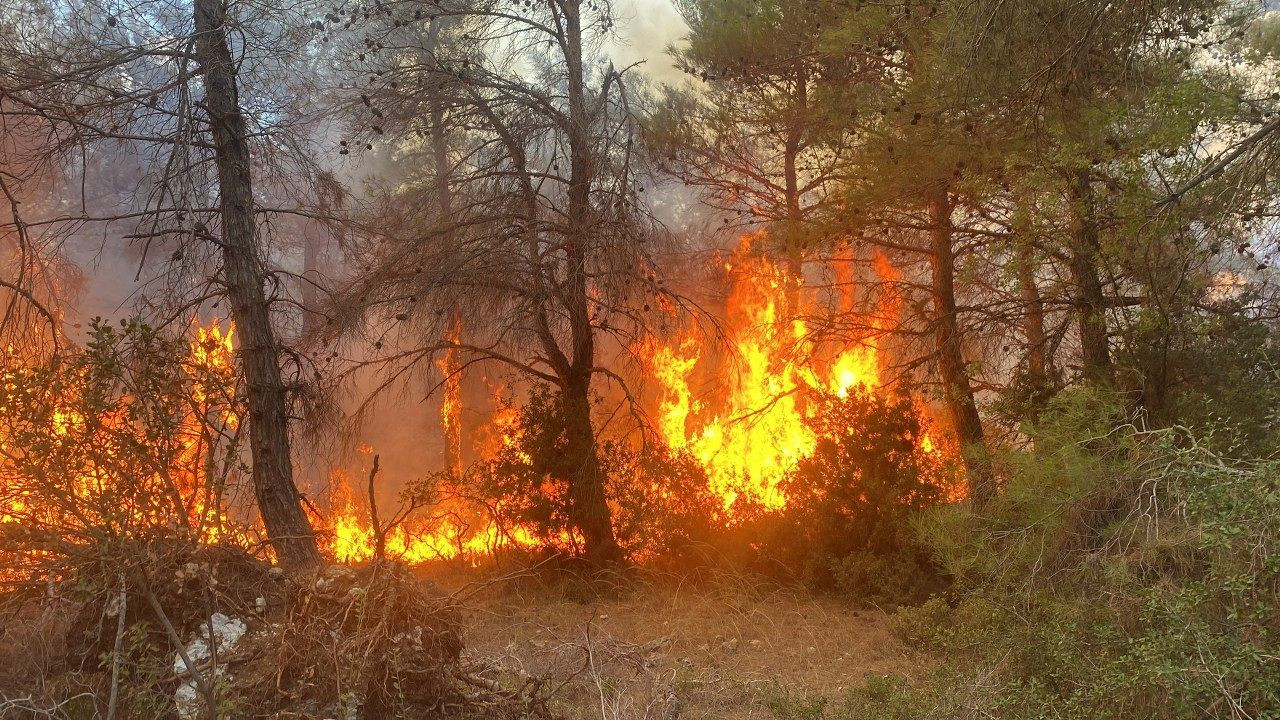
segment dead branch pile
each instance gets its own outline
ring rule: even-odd
[[[287,574],[238,549],[174,544],[140,551],[130,567],[114,572],[93,572],[97,591],[83,592],[87,579],[66,577],[20,604],[22,612],[6,612],[0,630],[43,607],[56,608],[59,657],[31,669],[47,689],[33,705],[57,707],[71,686],[103,717],[351,719],[398,717],[493,720],[549,717],[541,687],[531,683],[509,691],[464,662],[458,599],[400,565],[384,562],[358,568],[327,566],[309,573]],[[24,688],[0,687],[0,700]]]
[[[458,608],[454,599],[431,583],[414,577],[405,566],[380,563],[356,569],[332,565],[307,578],[298,578],[284,615],[248,641],[245,661],[234,668],[235,686],[243,704],[259,717],[331,717],[518,718],[536,714],[537,705],[463,673],[459,664],[463,646]]]

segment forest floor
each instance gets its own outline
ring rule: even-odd
[[[603,593],[560,581],[522,581],[516,586],[482,589],[469,600],[466,636],[468,658],[502,673],[506,683],[529,677],[546,678],[555,692],[552,707],[557,717],[572,719],[630,720],[780,718],[815,717],[824,703],[839,698],[844,690],[872,676],[894,673],[914,675],[929,663],[894,637],[886,614],[878,610],[858,610],[829,597],[817,597],[741,579],[689,582],[672,577],[629,579]]]

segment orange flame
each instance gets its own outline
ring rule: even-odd
[[[779,264],[751,253],[752,237],[744,236],[738,249],[724,265],[731,283],[724,334],[733,356],[729,366],[717,369],[714,398],[695,398],[690,383],[702,360],[701,346],[692,332],[668,344],[650,336],[641,342],[638,351],[659,388],[657,426],[668,446],[688,451],[706,468],[710,490],[721,500],[727,515],[741,499],[774,510],[787,503],[779,485],[787,472],[815,449],[817,439],[811,426],[811,411],[804,397],[808,391],[828,392],[844,398],[856,390],[873,392],[882,386],[879,334],[897,320],[898,306],[890,292],[882,297],[862,341],[824,361],[822,349],[811,340],[804,320],[785,316],[786,295],[801,282]],[[883,255],[875,257],[874,266],[882,280],[897,279],[897,272]],[[848,296],[851,275],[841,279],[841,310],[852,311],[853,303]],[[796,314],[811,308],[801,305]]]
[[[225,485],[237,468],[223,439],[235,432],[240,420],[235,408],[236,375],[231,327],[224,331],[216,320],[206,327],[198,327],[182,361],[181,386],[191,393],[175,418],[171,407],[154,405],[171,399],[125,393],[114,395],[90,384],[90,371],[80,370],[56,380],[54,388],[39,385],[40,371],[11,356],[2,377],[9,400],[19,406],[0,408],[9,420],[0,430],[0,522],[28,529],[42,528],[60,533],[65,542],[74,543],[85,533],[106,532],[131,534],[164,528],[191,533],[202,542],[250,542],[251,529],[231,521],[224,500]],[[5,565],[21,566],[21,558],[9,558]]]
[[[440,411],[440,423],[445,442],[447,471],[455,478],[461,476],[462,469],[461,414],[462,407],[461,390],[461,368],[456,347],[450,347],[443,354],[437,362],[443,377],[442,382],[443,392]],[[455,314],[446,333],[445,340],[452,345],[456,346],[461,337],[461,319]]]

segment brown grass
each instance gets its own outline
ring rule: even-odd
[[[916,673],[926,663],[891,634],[885,613],[855,609],[829,597],[815,597],[734,577],[695,581],[670,576],[633,578],[614,584],[606,593],[560,576],[527,578],[500,588],[489,588],[474,596],[465,626],[466,658],[494,678],[509,682],[540,678],[553,693],[556,715],[571,719],[638,720],[770,718],[783,699],[838,698],[844,690],[872,675]]]

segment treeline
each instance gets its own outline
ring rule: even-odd
[[[1120,396],[1117,418],[1139,414],[1148,426],[1225,424],[1233,440],[1261,452],[1268,439],[1273,347],[1276,118],[1276,16],[1255,3],[1222,1],[842,2],[691,0],[680,5],[690,33],[671,53],[688,82],[664,88],[607,61],[617,13],[607,3],[576,0],[445,0],[299,5],[136,2],[125,5],[22,0],[0,11],[0,120],[3,124],[5,235],[14,270],[6,275],[6,328],[38,358],[65,349],[60,306],[68,303],[64,248],[89,236],[132,245],[149,281],[144,309],[161,328],[200,309],[229,311],[241,339],[255,501],[280,558],[305,566],[319,559],[294,484],[290,424],[332,378],[376,375],[375,393],[410,375],[494,365],[553,389],[562,429],[568,520],[589,560],[608,564],[621,558],[592,398],[628,387],[612,351],[697,310],[678,258],[707,242],[659,221],[658,212],[691,190],[718,233],[764,230],[758,250],[784,260],[800,281],[835,253],[882,254],[901,272],[891,280],[907,311],[888,333],[900,345],[903,376],[941,402],[963,453],[973,504],[991,503],[1006,480],[991,455],[1027,440],[1026,429],[1064,389],[1088,386]],[[838,313],[814,327],[833,337],[866,336],[862,318]]]

